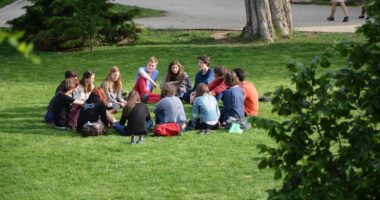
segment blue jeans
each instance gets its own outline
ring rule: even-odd
[[[125,135],[125,126],[120,124],[119,122],[115,122],[113,125],[115,130],[121,135]],[[148,131],[152,128],[153,124],[152,120],[147,120],[146,122],[146,126]]]

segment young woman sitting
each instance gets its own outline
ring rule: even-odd
[[[109,71],[105,80],[103,81],[102,86],[108,99],[109,103],[107,107],[111,108],[116,110],[122,108],[126,105],[126,101],[123,98],[121,94],[122,88],[122,84],[121,80],[120,71],[118,67],[117,66],[113,66]]]
[[[208,134],[211,129],[217,129],[220,115],[220,112],[216,98],[209,94],[209,88],[204,82],[198,85],[196,90],[195,97],[192,108],[192,119],[190,124],[191,128],[199,130],[201,134]]]
[[[103,124],[106,128],[108,124],[116,121],[112,116],[112,115],[107,112],[107,107],[108,101],[104,91],[102,87],[96,87],[98,88],[94,88],[88,98],[82,106],[80,110],[79,116],[77,121],[77,125],[76,129],[78,133],[81,133],[84,124],[88,122],[93,123],[99,122],[99,119]]]
[[[127,100],[127,103],[123,110],[122,115],[120,121],[113,124],[116,131],[120,134],[126,136],[131,136],[131,140],[130,143],[133,144],[135,143],[134,136],[138,135],[139,139],[138,143],[140,144],[144,143],[144,135],[147,135],[149,129],[152,125],[151,118],[146,104],[142,103],[139,96],[139,94],[134,90],[129,93]],[[126,121],[128,121],[126,126]]]
[[[168,70],[161,83],[161,89],[163,88],[166,83],[173,83],[176,88],[178,97],[183,98],[184,93],[191,89],[192,85],[188,75],[184,70],[184,68],[181,63],[177,60],[173,60],[169,65]]]
[[[234,71],[228,71],[225,76],[225,84],[227,85],[228,89],[226,89],[223,93],[223,99],[222,97],[223,105],[222,112],[220,121],[222,126],[226,126],[227,124],[228,119],[231,118],[238,121],[244,118],[244,95],[243,91],[239,85],[239,80]]]
[[[73,104],[82,105],[84,102],[81,100],[76,100],[72,97],[72,93],[76,87],[77,85],[77,80],[75,79],[66,79],[65,83],[61,89],[61,91],[57,93],[53,101],[52,105],[53,119],[55,126],[59,129],[68,129],[69,127],[68,121],[70,112],[70,105]]]
[[[228,71],[226,67],[222,66],[217,66],[219,67],[214,68],[215,78],[210,84],[208,87],[210,95],[215,96],[216,100],[219,101],[222,97],[222,93],[227,87],[224,82],[224,77],[227,71]]]

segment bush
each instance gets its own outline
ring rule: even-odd
[[[76,48],[89,47],[92,49],[93,46],[100,43],[116,43],[123,40],[136,41],[139,30],[133,20],[139,12],[138,10],[133,10],[127,13],[114,13],[111,8],[114,5],[105,0],[31,0],[34,4],[30,6],[26,6],[26,14],[8,22],[14,30],[25,30],[26,40],[34,42],[37,49],[48,50],[62,50]]]
[[[367,6],[371,19],[357,31],[364,34],[368,40],[365,44],[349,42],[339,44],[320,57],[316,57],[310,66],[293,63],[288,65],[288,69],[293,72],[292,81],[295,85],[295,89],[281,87],[272,94],[273,112],[285,117],[285,120],[279,121],[267,119],[255,119],[256,126],[269,130],[268,134],[278,143],[277,148],[259,144],[259,148],[269,156],[263,157],[258,168],[270,167],[275,169],[274,179],[284,178],[282,188],[269,191],[269,199],[380,199],[380,142],[380,46],[380,1],[369,0]],[[347,66],[336,71],[328,72],[318,75],[317,71],[330,67],[329,57],[335,52],[339,52],[342,57],[348,59]]]

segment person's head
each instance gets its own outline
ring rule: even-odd
[[[73,78],[77,79],[78,76],[76,71],[72,70],[69,70],[65,71],[65,79]]]
[[[239,85],[239,80],[234,71],[228,71],[225,76],[224,81],[227,87],[233,87],[237,85]]]
[[[141,102],[141,100],[139,95],[137,91],[133,90],[129,92],[127,99],[127,103],[124,108],[123,110],[123,114],[124,116],[128,116],[131,111],[136,104]]]
[[[210,64],[210,57],[205,55],[201,55],[203,56],[199,56],[198,59],[198,65],[199,67],[202,71],[207,70]]]
[[[99,97],[100,101],[105,105],[109,104],[108,103],[108,99],[105,94],[104,89],[101,87],[98,87],[94,88],[91,94],[91,95],[95,95]]]
[[[161,99],[167,97],[171,97],[176,95],[176,86],[175,88],[174,84],[170,83],[166,83],[162,89],[161,92]]]
[[[153,72],[156,68],[158,64],[158,59],[155,57],[153,56],[149,58],[148,61],[146,68],[147,66],[147,73],[149,74]]]
[[[184,70],[182,64],[177,60],[175,60],[171,62],[168,67],[167,80],[168,81],[176,81],[184,79],[184,74],[183,76]]]
[[[108,72],[106,79],[107,83],[108,81],[109,90],[112,91],[115,89],[116,89],[116,91],[120,92],[122,87],[121,77],[119,68],[117,66],[113,66]]]
[[[195,96],[196,97],[200,96],[204,95],[204,94],[209,92],[209,90],[208,85],[204,83],[200,83],[200,85],[199,83],[196,89]]]
[[[214,69],[215,78],[217,79],[221,79],[223,80],[226,73],[228,71],[226,67],[222,65],[219,66],[215,68]]]
[[[74,78],[69,78],[65,80],[63,86],[62,84],[61,92],[65,93],[70,92],[71,92],[77,87],[78,83],[78,81]]]
[[[237,68],[233,69],[233,70],[238,78],[240,82],[246,81],[245,80],[245,74],[244,70],[243,70],[240,68]]]
[[[84,92],[86,93],[90,92],[93,87],[94,82],[95,78],[95,73],[91,72],[93,71],[87,70],[83,73],[82,79],[81,79],[80,83],[83,87],[84,88]]]

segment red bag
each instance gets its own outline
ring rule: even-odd
[[[68,122],[69,126],[71,129],[75,129],[77,125],[77,122],[79,115],[81,107],[82,106],[78,105],[72,104],[70,107],[69,121]]]
[[[178,124],[173,122],[174,123],[169,123],[157,124],[154,130],[154,135],[157,136],[177,136],[180,132],[181,131],[179,126]]]

